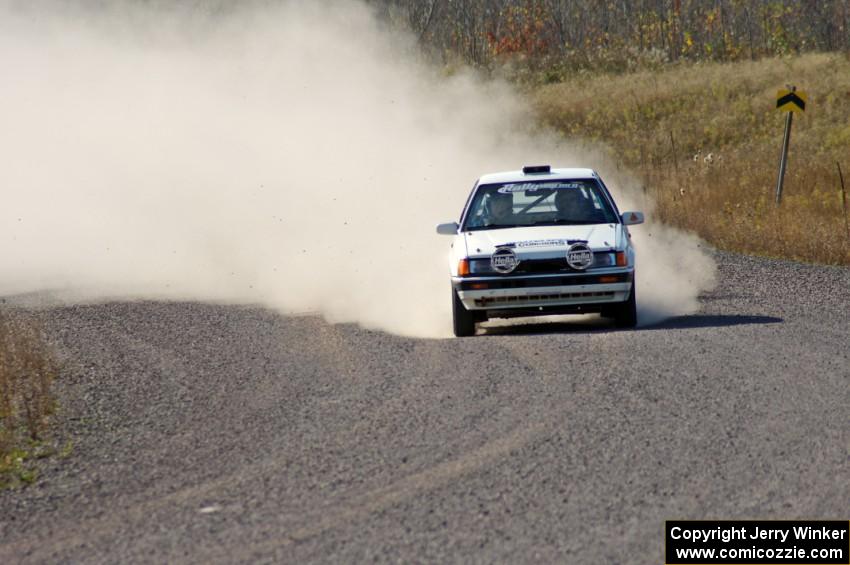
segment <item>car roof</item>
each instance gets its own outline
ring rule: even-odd
[[[597,174],[594,170],[587,168],[554,168],[548,173],[525,173],[521,170],[515,171],[500,172],[482,175],[479,179],[479,184],[488,184],[518,182],[544,180],[564,180],[579,179],[598,178]]]

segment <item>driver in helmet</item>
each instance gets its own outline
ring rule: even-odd
[[[493,226],[508,225],[513,223],[513,196],[509,193],[502,193],[495,191],[487,194],[479,212],[470,222],[470,225],[476,227],[486,227]]]
[[[574,188],[563,188],[557,190],[555,197],[556,219],[561,220],[577,222],[598,221],[604,221],[601,212],[594,205],[591,199],[585,196],[582,190]]]
[[[486,221],[488,225],[498,225],[511,223],[513,215],[513,196],[509,193],[503,193],[496,192],[491,193],[487,203],[488,207],[488,212]]]

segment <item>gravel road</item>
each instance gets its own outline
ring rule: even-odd
[[[702,312],[633,331],[615,331],[594,321],[493,328],[473,339],[412,340],[346,325],[332,326],[314,317],[283,317],[265,309],[204,304],[139,302],[40,309],[38,313],[67,366],[58,388],[62,408],[57,435],[74,440],[70,458],[46,460],[37,485],[0,493],[0,562],[336,562],[386,561],[475,562],[663,563],[663,520],[697,518],[847,519],[850,506],[850,270],[718,254],[721,285],[702,299]]]

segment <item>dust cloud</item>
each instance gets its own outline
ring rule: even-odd
[[[529,163],[595,167],[610,180],[620,200],[641,204],[628,178],[599,152],[535,130],[528,110],[507,85],[462,71],[449,75],[418,60],[413,40],[384,28],[366,7],[355,2],[305,3],[190,4],[177,7],[163,3],[0,3],[0,149],[3,165],[0,169],[0,296],[40,291],[81,301],[139,298],[259,303],[286,313],[319,312],[331,322],[349,322],[409,336],[438,337],[450,335],[449,287],[446,260],[449,239],[434,234],[435,223],[456,219],[475,178],[484,172],[514,169]],[[714,265],[689,235],[652,224],[632,229],[639,246],[639,298],[642,322],[694,311],[697,293],[712,284]]]

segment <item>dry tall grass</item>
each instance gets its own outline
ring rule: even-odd
[[[23,315],[0,310],[0,488],[24,480],[30,480],[33,475],[24,462],[32,455],[46,431],[49,417],[54,412],[55,400],[50,387],[58,372],[58,365],[52,352],[42,337],[37,324]]]
[[[850,236],[846,229],[837,164],[841,163],[850,191],[850,59],[843,54],[812,54],[799,57],[724,64],[702,63],[670,67],[664,70],[611,76],[578,76],[564,83],[534,87],[531,94],[543,121],[568,135],[607,143],[618,158],[640,175],[648,192],[657,202],[656,214],[666,223],[693,230],[716,246],[730,250],[832,264],[850,264]],[[774,200],[785,115],[775,109],[775,92],[790,82],[809,95],[805,114],[794,119],[782,205],[777,207]]]

